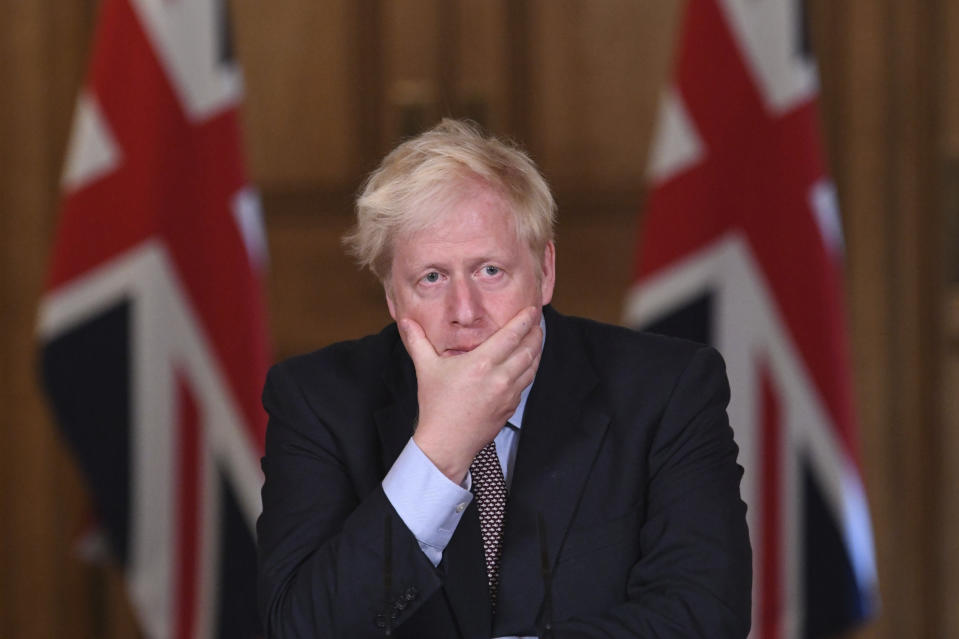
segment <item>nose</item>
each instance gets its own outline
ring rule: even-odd
[[[471,327],[481,320],[484,314],[481,293],[477,289],[476,285],[468,278],[457,278],[453,279],[447,291],[447,312],[451,323],[464,327]]]

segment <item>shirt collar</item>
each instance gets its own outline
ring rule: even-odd
[[[522,428],[522,423],[528,396],[532,387],[535,382],[535,376],[533,381],[522,391],[520,401],[512,416],[508,420],[509,424],[518,430]],[[540,325],[543,334],[541,348],[545,347],[546,329],[545,319],[541,313],[540,321]]]

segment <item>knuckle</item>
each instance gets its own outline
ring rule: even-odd
[[[476,373],[480,376],[484,376],[489,374],[492,368],[492,362],[487,358],[485,357],[480,359],[476,363]]]

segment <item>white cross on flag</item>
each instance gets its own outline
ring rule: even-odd
[[[732,392],[729,411],[745,473],[742,481],[754,558],[752,637],[765,639],[830,636],[868,617],[876,607],[876,577],[868,509],[858,469],[856,431],[842,293],[842,233],[833,189],[825,169],[819,134],[816,69],[808,49],[802,3],[796,0],[688,0],[672,80],[663,97],[649,165],[650,190],[642,226],[634,286],[626,303],[626,321],[634,326],[712,343],[725,355]]]
[[[257,637],[253,527],[260,510],[261,456],[266,419],[258,400],[269,359],[262,287],[265,247],[257,199],[248,186],[241,151],[237,108],[242,81],[233,60],[226,4],[220,0],[102,0],[87,80],[78,100],[62,183],[63,202],[39,324],[44,379],[57,420],[88,481],[98,521],[127,580],[129,596],[145,636],[154,639]]]

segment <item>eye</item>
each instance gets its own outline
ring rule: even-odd
[[[488,265],[483,267],[483,273],[488,276],[494,276],[498,274],[501,270],[498,266]]]
[[[426,274],[423,278],[425,282],[430,283],[434,283],[439,281],[440,277],[439,272],[433,271]]]

